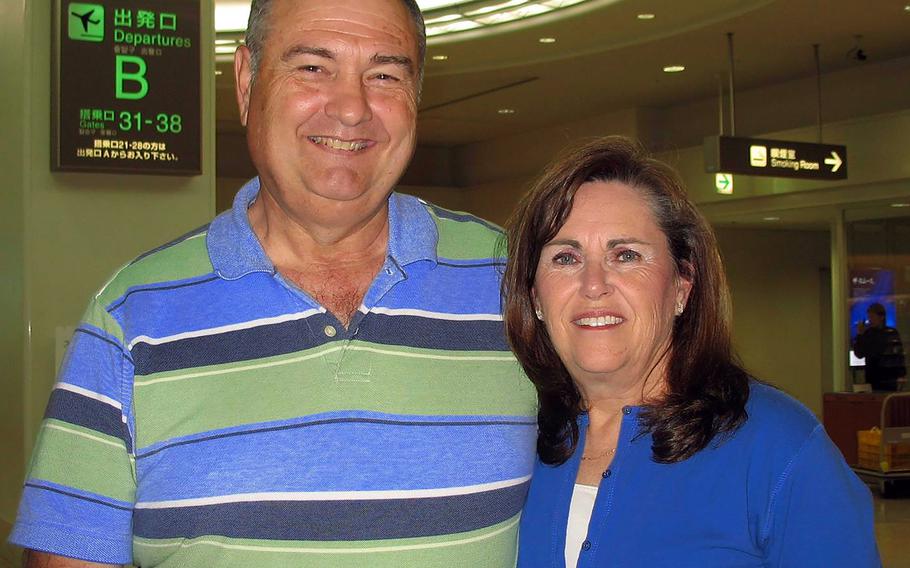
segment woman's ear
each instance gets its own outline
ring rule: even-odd
[[[536,316],[538,320],[543,321],[544,319],[544,315],[539,302],[537,298],[536,290],[532,285],[531,292],[531,299],[533,308]]]
[[[676,315],[679,316],[684,312],[692,289],[693,283],[694,268],[689,261],[683,261],[683,267],[676,279],[677,292],[676,295]]]

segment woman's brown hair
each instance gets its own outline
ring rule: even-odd
[[[555,351],[546,330],[536,317],[531,293],[542,247],[556,235],[569,215],[576,192],[583,183],[594,181],[617,181],[637,190],[650,203],[656,222],[664,234],[678,274],[693,282],[684,313],[675,319],[667,368],[666,393],[660,400],[647,402],[642,414],[643,430],[652,434],[654,459],[665,464],[686,459],[706,446],[717,435],[734,431],[746,418],[745,406],[749,391],[749,377],[738,362],[731,346],[729,291],[713,231],[688,197],[678,174],[666,164],[650,157],[638,144],[621,136],[601,138],[570,149],[550,165],[518,205],[507,225],[508,262],[503,281],[505,331],[514,353],[539,393],[538,452],[544,463],[562,463],[575,451],[579,434],[577,418],[584,409],[581,395]]]

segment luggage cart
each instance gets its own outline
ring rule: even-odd
[[[860,464],[852,467],[857,476],[868,484],[877,487],[881,496],[887,498],[896,494],[898,484],[910,484],[910,458],[906,452],[910,445],[910,392],[900,392],[886,396],[882,403],[880,426],[881,438],[877,450],[877,462],[874,458],[874,451],[871,459],[863,460],[860,456]]]

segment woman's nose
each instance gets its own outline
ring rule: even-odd
[[[585,296],[595,299],[611,292],[613,288],[608,269],[599,263],[590,263],[585,266],[582,274],[583,282],[583,289]]]

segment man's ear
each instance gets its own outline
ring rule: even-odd
[[[247,46],[239,46],[235,53],[234,62],[235,88],[241,123],[245,127],[247,122],[252,84],[252,66],[251,55]]]

